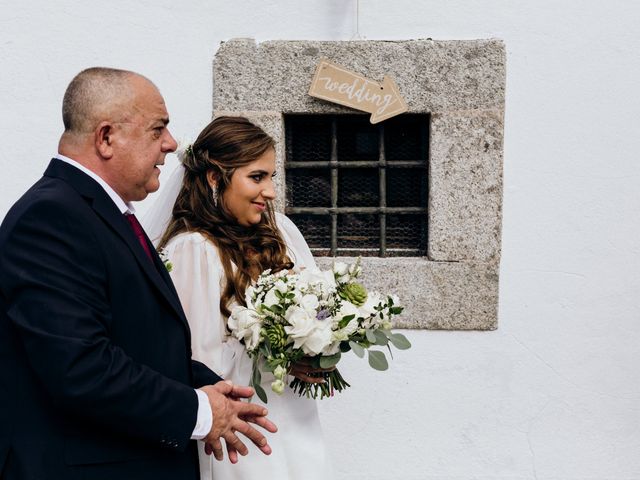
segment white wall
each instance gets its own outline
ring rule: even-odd
[[[166,97],[175,137],[193,136],[211,118],[211,61],[220,41],[231,38],[348,40],[358,36],[368,39],[466,39],[496,37],[505,40],[508,51],[505,162],[504,222],[499,331],[492,332],[408,332],[414,349],[398,353],[388,374],[375,373],[356,357],[344,362],[343,372],[354,384],[349,392],[322,404],[322,417],[340,479],[640,479],[640,347],[640,195],[634,185],[640,180],[640,132],[636,119],[640,104],[636,86],[640,83],[640,4],[628,1],[546,0],[427,0],[360,0],[358,23],[355,0],[279,1],[255,0],[239,2],[151,0],[103,2],[95,1],[0,1],[0,217],[44,169],[61,133],[60,104],[66,84],[80,69],[97,64],[133,69],[153,78]],[[153,196],[139,208],[148,208]]]

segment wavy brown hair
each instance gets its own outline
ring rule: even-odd
[[[276,271],[292,268],[293,264],[287,254],[285,244],[277,228],[270,200],[259,224],[242,227],[225,206],[223,196],[236,169],[252,163],[274,147],[274,140],[260,128],[243,117],[219,117],[212,121],[200,134],[189,152],[183,156],[184,174],[183,183],[173,208],[171,220],[159,243],[160,248],[164,247],[171,238],[183,232],[200,232],[217,246],[226,279],[220,301],[221,312],[226,316],[230,315],[229,305],[234,298],[240,305],[245,305],[244,294],[247,287],[265,269]],[[217,206],[213,200],[213,191],[206,177],[210,171],[217,180]]]

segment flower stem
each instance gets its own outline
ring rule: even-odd
[[[309,383],[296,378],[295,377],[289,386],[300,396],[305,395],[307,398],[320,399],[333,396],[335,390],[336,391],[340,392],[351,385],[343,378],[338,369],[336,369],[325,374],[323,383]]]

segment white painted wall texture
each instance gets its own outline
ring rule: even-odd
[[[211,118],[212,58],[221,40],[250,36],[257,40],[292,39],[346,40],[361,39],[453,39],[502,38],[508,47],[505,143],[505,186],[499,327],[495,332],[410,331],[414,349],[399,353],[387,374],[372,371],[356,358],[345,360],[343,370],[354,385],[349,392],[322,404],[322,417],[339,479],[539,479],[640,479],[640,247],[640,196],[635,185],[640,179],[640,133],[638,125],[640,70],[640,5],[630,1],[563,0],[449,0],[407,1],[360,0],[358,20],[355,0],[275,1],[193,1],[151,0],[103,2],[94,1],[0,1],[0,217],[44,169],[61,133],[60,105],[65,86],[77,71],[96,64],[133,69],[154,79],[166,98],[176,137],[192,137]],[[152,197],[138,208],[144,212],[153,201]]]

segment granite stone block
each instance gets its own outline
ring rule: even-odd
[[[351,109],[311,97],[307,95],[316,66],[322,57],[380,83],[385,75],[393,77],[409,108],[409,112],[440,112],[475,109],[502,109],[504,104],[505,50],[503,42],[499,40],[434,41],[430,40],[386,41],[270,41],[258,44],[250,39],[236,39],[223,43],[216,54],[214,62],[214,109],[229,110],[273,110],[288,113],[302,112],[309,113],[353,112]]]
[[[436,262],[421,258],[383,258],[365,257],[361,259],[363,272],[361,278],[362,282],[368,289],[390,294],[395,292],[400,298],[400,303],[406,308],[394,324],[397,328],[463,330],[492,330],[497,328],[498,282],[498,269],[497,264],[452,262]],[[334,259],[329,257],[316,258],[319,267],[323,269],[331,267]],[[338,261],[353,262],[354,258],[343,257]]]
[[[467,111],[432,115],[431,126],[429,193],[429,228],[428,257],[434,260],[451,261],[467,260],[489,262],[499,261],[501,240],[503,123],[502,111]]]

